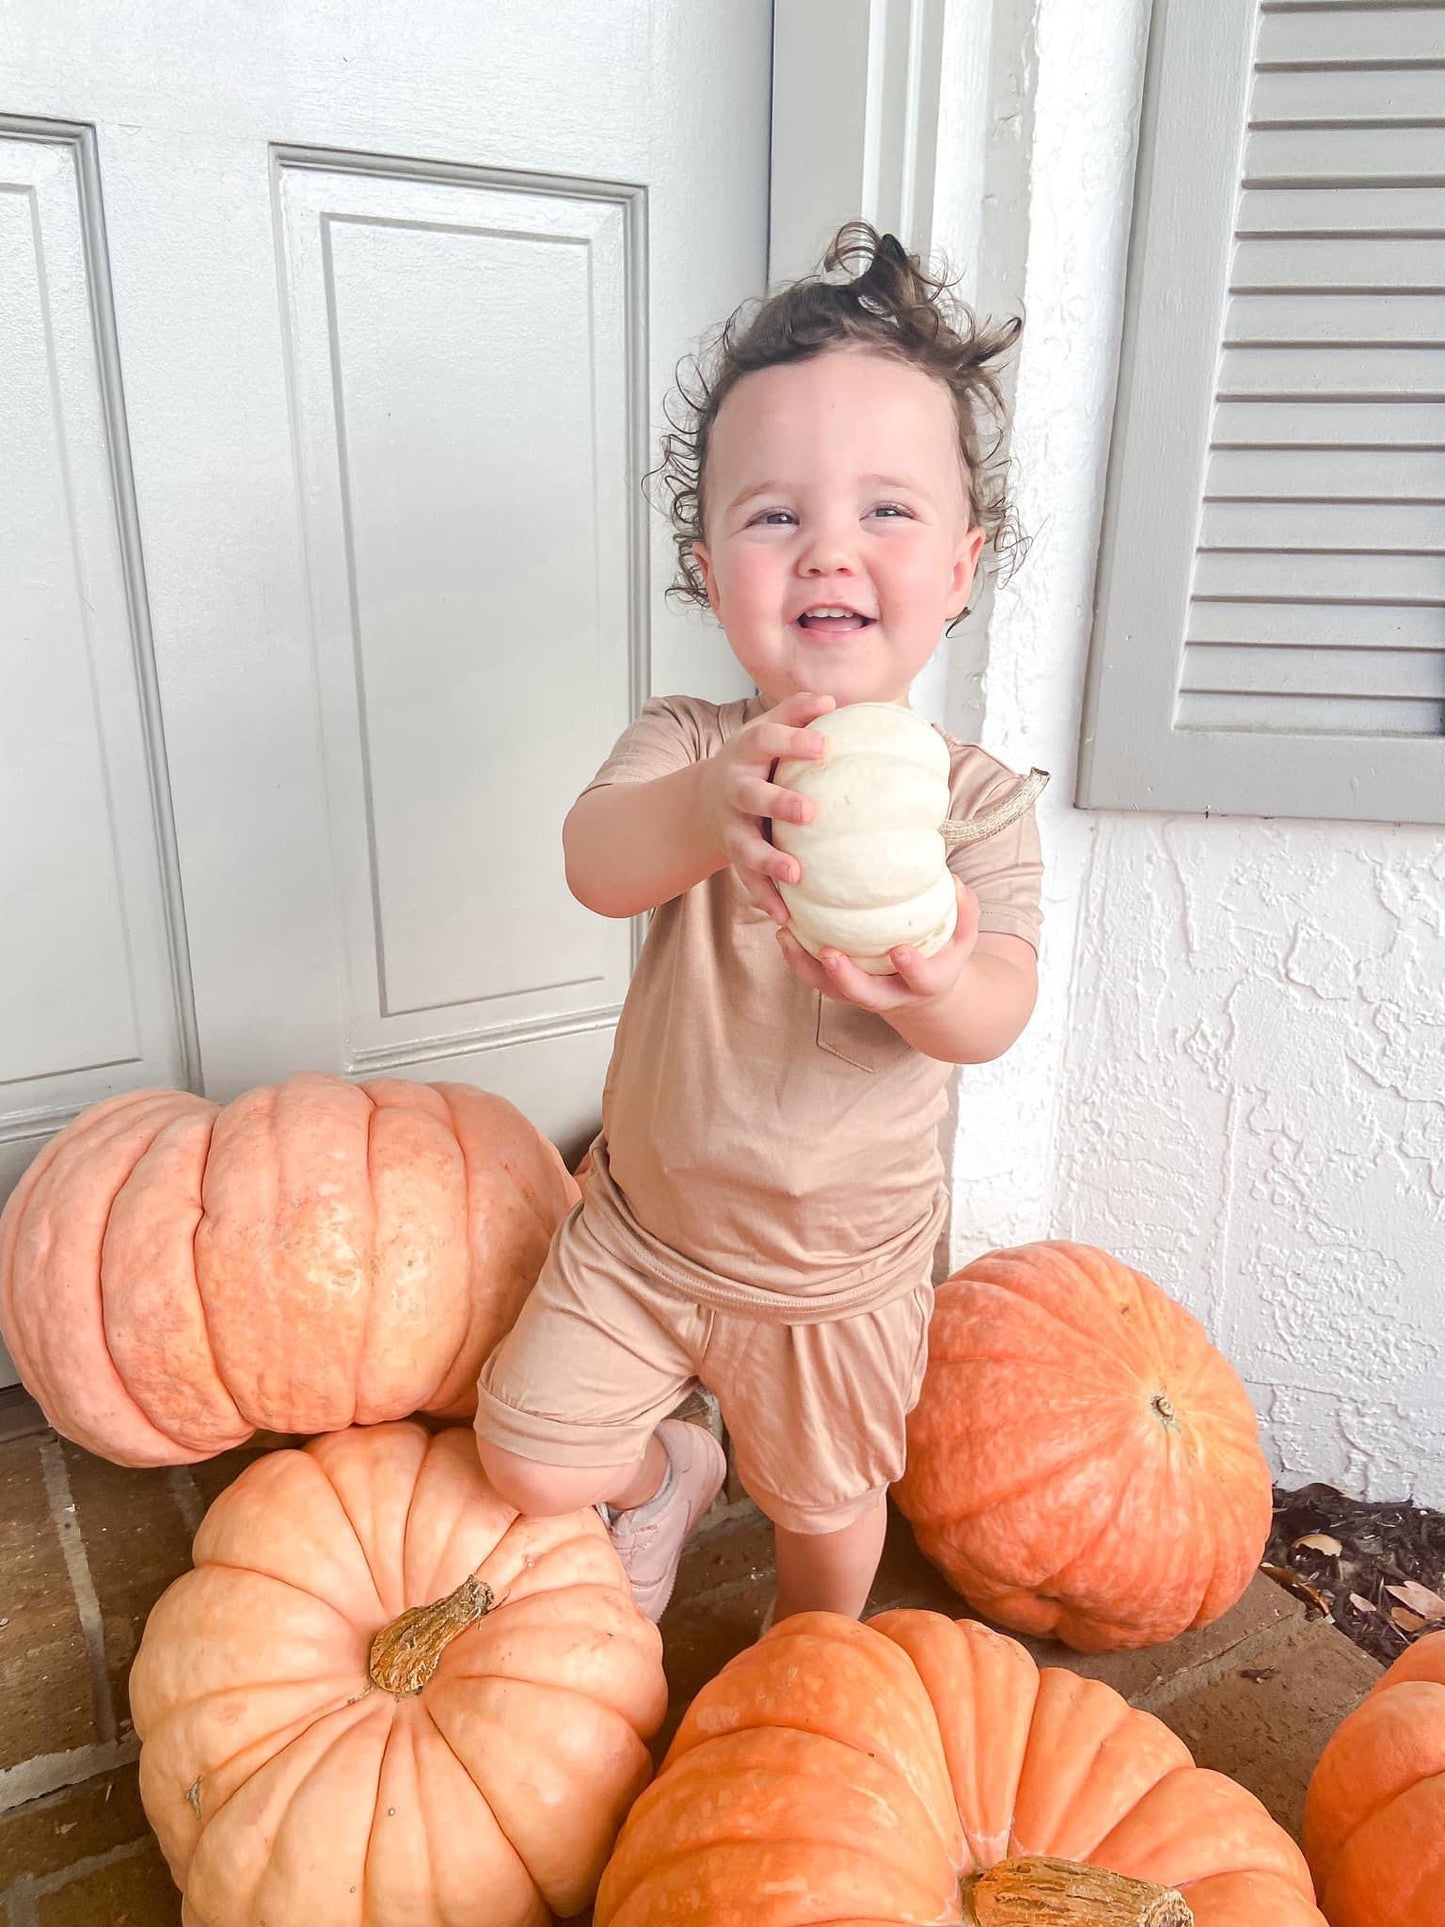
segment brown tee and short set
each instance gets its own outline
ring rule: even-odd
[[[743,1485],[774,1524],[799,1534],[835,1531],[858,1519],[903,1471],[905,1419],[920,1394],[933,1296],[931,1263],[947,1205],[938,1131],[954,1066],[917,1053],[879,1016],[808,990],[785,964],[771,919],[753,906],[729,867],[655,909],[619,1023],[583,1200],[561,1224],[533,1292],[481,1373],[477,1429],[487,1439],[528,1459],[570,1468],[636,1463],[657,1423],[699,1382],[717,1395]],[[758,697],[722,705],[674,696],[649,702],[588,787],[651,780],[710,756],[766,707]],[[1013,933],[1037,947],[1041,921],[1039,840],[1032,812],[988,840],[949,851],[949,867],[980,899],[980,931]],[[1013,788],[1017,778],[982,749],[946,738],[952,757],[950,818],[975,816]]]

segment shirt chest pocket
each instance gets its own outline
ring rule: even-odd
[[[852,1004],[829,999],[818,993],[816,1042],[822,1050],[863,1072],[881,1071],[896,1063],[910,1051],[910,1046],[878,1015]]]

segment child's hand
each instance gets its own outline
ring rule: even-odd
[[[905,945],[889,952],[896,975],[872,976],[837,949],[823,948],[821,959],[815,959],[787,929],[777,931],[778,942],[791,968],[804,983],[833,1000],[849,1002],[880,1014],[945,998],[955,987],[974,950],[978,935],[979,905],[975,893],[955,878],[958,901],[957,925],[947,944],[926,959]]]
[[[764,822],[775,817],[801,823],[811,822],[817,807],[811,800],[771,780],[774,767],[782,757],[820,758],[826,749],[824,738],[807,733],[806,725],[837,706],[831,697],[801,693],[791,696],[745,726],[705,763],[704,808],[713,834],[754,905],[782,925],[790,914],[776,886],[776,879],[795,884],[802,876],[797,860],[771,845],[764,834]]]

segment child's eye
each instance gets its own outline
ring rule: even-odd
[[[769,526],[786,526],[794,522],[795,518],[791,512],[784,509],[774,509],[764,512],[755,519],[757,524]]]
[[[871,512],[875,515],[892,519],[909,519],[909,511],[900,504],[892,503],[884,503],[876,506]]]

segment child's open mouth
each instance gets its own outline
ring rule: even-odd
[[[796,619],[796,626],[814,635],[847,634],[872,626],[874,619],[865,617],[855,611],[841,607],[820,607],[806,611]]]

